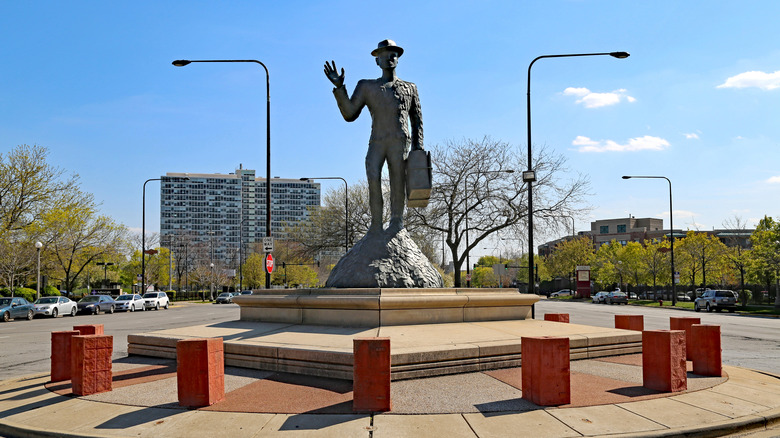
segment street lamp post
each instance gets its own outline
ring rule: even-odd
[[[151,181],[161,181],[163,178],[152,178],[146,180],[143,185],[142,196],[142,243],[141,260],[142,264],[141,285],[141,294],[144,294],[146,291],[145,278],[145,256],[146,252],[145,243],[145,192],[146,184]]]
[[[107,267],[112,265],[115,263],[111,262],[96,262],[97,267],[98,266],[103,266],[104,272],[103,288],[107,287]]]
[[[40,255],[41,249],[43,245],[41,241],[36,241],[35,245],[37,252],[37,269],[36,292],[36,300],[40,298]]]
[[[300,178],[301,181],[315,180],[320,179],[328,179],[333,180],[337,179],[343,181],[345,185],[345,254],[349,251],[348,234],[349,217],[348,200],[348,183],[344,178],[340,177],[316,177],[312,178]]]
[[[668,182],[669,188],[670,221],[670,234],[671,272],[672,306],[676,306],[675,275],[674,252],[674,239],[673,216],[672,187],[671,181],[666,176],[622,176],[622,179],[640,178],[647,179],[664,179]]]
[[[599,53],[567,54],[551,55],[544,55],[536,57],[529,65],[527,79],[527,143],[528,167],[527,171],[523,172],[523,181],[527,183],[528,193],[528,234],[529,256],[529,293],[535,293],[534,272],[534,268],[533,215],[532,184],[536,179],[536,177],[532,162],[531,111],[531,68],[537,60],[545,58],[575,57],[608,55],[620,59],[624,59],[631,55],[627,52],[601,52]]]
[[[468,214],[469,209],[468,204],[468,178],[470,175],[474,175],[496,173],[513,173],[516,171],[512,169],[508,169],[504,170],[492,170],[472,172],[469,173],[464,176],[464,194],[465,208],[464,212],[465,220],[466,257],[467,269],[467,287],[471,288],[471,283],[470,276],[471,272],[470,267],[469,235]],[[460,273],[455,273],[455,275],[460,275]]]
[[[269,72],[265,64],[258,60],[176,60],[171,63],[175,66],[182,67],[192,63],[255,63],[261,65],[265,71],[266,75],[266,92],[267,96],[266,109],[266,123],[267,127],[266,134],[266,157],[267,161],[266,166],[267,175],[266,180],[266,236],[271,238],[271,153],[270,120],[270,79]],[[271,280],[271,276],[270,272],[266,271],[266,287],[270,289]]]

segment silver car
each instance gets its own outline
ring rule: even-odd
[[[729,290],[706,290],[701,296],[694,301],[694,310],[697,312],[704,309],[711,313],[714,310],[719,312],[723,309],[726,309],[733,313],[736,309],[736,298],[734,292]]]
[[[140,294],[123,294],[116,298],[116,311],[126,311],[133,312],[137,310],[145,311],[145,302],[143,298]]]
[[[55,318],[59,315],[66,315],[75,316],[78,310],[77,303],[66,297],[49,296],[47,297],[41,297],[33,302],[34,310],[34,315],[39,315],[50,316]]]
[[[592,296],[592,303],[605,303],[606,298],[609,293],[605,291],[601,291],[596,293],[596,294]]]

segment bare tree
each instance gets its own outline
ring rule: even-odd
[[[480,140],[449,141],[443,145],[436,145],[431,148],[434,176],[433,188],[429,205],[426,209],[410,209],[410,225],[420,225],[445,235],[445,242],[451,253],[456,275],[454,281],[455,287],[459,287],[461,283],[459,274],[468,252],[481,245],[484,240],[502,230],[510,231],[515,235],[524,235],[527,230],[527,189],[522,179],[520,170],[525,168],[526,158],[514,146],[486,137]],[[572,216],[581,215],[586,208],[583,201],[589,185],[587,178],[581,175],[572,175],[565,167],[565,158],[554,155],[545,147],[537,147],[534,162],[537,180],[534,186],[534,208],[535,226],[540,230],[566,225]],[[506,173],[507,169],[515,172]],[[467,232],[469,238],[466,246]]]
[[[750,250],[743,246],[743,242],[748,243],[750,234],[747,230],[747,221],[736,215],[732,218],[725,220],[723,224],[724,228],[729,229],[731,233],[726,238],[729,243],[725,249],[725,256],[733,267],[739,272],[740,280],[740,286],[739,293],[743,304],[747,304],[749,298],[744,288],[746,271],[750,260]]]
[[[25,234],[20,231],[9,231],[0,236],[0,283],[9,288],[12,294],[15,287],[31,274],[35,274],[36,264],[36,249],[31,241]]]

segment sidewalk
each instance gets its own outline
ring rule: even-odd
[[[351,382],[340,380],[226,367],[226,400],[209,407],[190,411],[177,406],[175,361],[131,356],[114,362],[114,388],[111,392],[76,398],[70,393],[70,382],[49,383],[48,373],[0,381],[0,436],[213,437],[311,436],[316,437],[500,437],[511,436],[556,437],[602,436],[721,436],[743,431],[761,436],[773,436],[773,431],[759,432],[780,424],[780,377],[736,367],[723,367],[727,377],[707,378],[688,373],[688,390],[680,394],[659,393],[641,387],[641,355],[571,361],[572,404],[546,409],[521,399],[521,368],[516,368],[392,382],[393,412],[361,416],[351,412]]]

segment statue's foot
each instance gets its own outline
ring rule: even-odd
[[[404,228],[402,219],[391,219],[391,220],[387,229],[386,232],[390,234],[395,234],[399,232]]]

